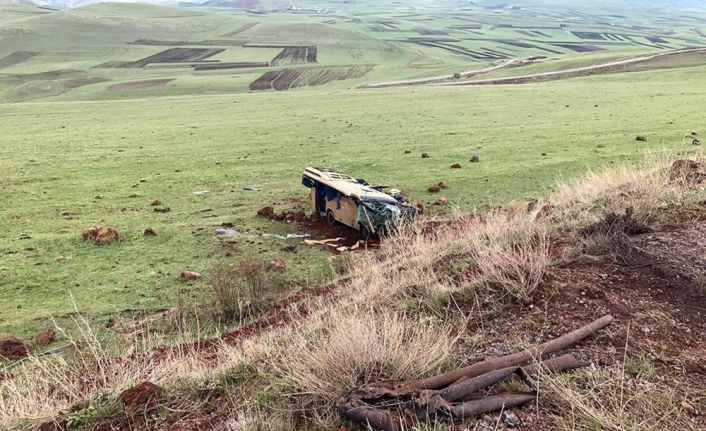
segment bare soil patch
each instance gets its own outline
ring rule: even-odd
[[[249,23],[241,26],[236,29],[221,36],[222,37],[232,37],[238,35],[259,25],[258,21],[253,23]]]
[[[29,354],[29,347],[27,343],[21,340],[17,339],[13,337],[7,337],[9,338],[0,339],[0,358],[11,360],[16,360],[21,359],[25,357]]]
[[[552,43],[553,46],[555,46],[566,49],[576,52],[580,53],[600,51],[606,50],[605,49],[595,45],[583,44],[558,43],[557,43]]]
[[[270,63],[264,62],[238,62],[234,63],[225,63],[203,64],[198,65],[194,66],[194,70],[199,71],[221,70],[230,69],[255,68],[261,68],[268,67]]]
[[[94,84],[110,81],[109,79],[100,77],[84,77],[82,78],[78,78],[70,79],[63,81],[63,85],[67,88],[71,89]]]
[[[134,81],[125,83],[115,84],[108,87],[106,91],[121,91],[139,89],[149,88],[154,87],[163,86],[175,79],[153,79],[149,80]]]
[[[356,79],[364,76],[372,70],[373,66],[351,66],[353,67],[312,69],[285,69],[281,71],[270,71],[265,73],[250,85],[250,90],[254,91],[274,89],[280,91],[298,87],[322,85],[339,80]]]
[[[290,65],[295,64],[299,64],[316,63],[317,59],[317,46],[306,46],[304,47],[289,47],[285,48],[275,57],[274,57],[270,63],[274,66]]]
[[[225,51],[223,48],[171,48],[159,53],[149,56],[133,62],[119,62],[111,61],[95,66],[97,68],[142,68],[150,64],[161,63],[174,63],[199,62]]]

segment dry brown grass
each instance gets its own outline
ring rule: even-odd
[[[387,312],[378,313],[371,309],[353,309],[347,312],[341,312],[324,315],[295,329],[283,348],[283,356],[271,365],[283,385],[283,390],[296,398],[304,408],[329,405],[335,399],[356,386],[380,380],[399,380],[417,378],[436,372],[446,365],[452,354],[454,337],[449,333],[449,329],[418,318]]]

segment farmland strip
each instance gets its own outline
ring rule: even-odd
[[[251,29],[260,24],[258,23],[260,22],[252,22],[254,23],[249,23],[242,26],[232,31],[221,36],[222,37],[232,37]]]
[[[268,71],[250,84],[248,88],[252,91],[268,90],[272,89],[272,82],[276,79],[280,72],[278,71]]]
[[[338,67],[314,69],[285,69],[277,72],[271,71],[264,74],[255,81],[250,84],[250,90],[255,91],[274,89],[280,91],[298,87],[323,85],[334,81],[361,78],[372,70],[373,66],[353,66],[351,67]]]
[[[22,51],[16,51],[0,59],[0,69],[2,69],[25,61],[39,54],[38,52]]]
[[[236,62],[234,63],[226,63],[204,64],[195,65],[193,70],[200,71],[218,70],[229,69],[254,68],[269,67],[269,62]]]

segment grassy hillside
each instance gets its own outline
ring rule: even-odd
[[[665,148],[692,149],[691,142],[683,139],[685,133],[699,129],[702,67],[585,78],[521,87],[466,88],[428,88],[352,91],[306,91],[220,96],[154,98],[135,101],[38,103],[0,105],[5,127],[0,142],[3,173],[1,217],[6,227],[0,237],[1,263],[7,307],[0,310],[0,332],[26,335],[46,324],[46,317],[72,312],[71,293],[81,308],[95,316],[130,309],[156,310],[177,305],[179,301],[196,301],[208,283],[183,283],[177,275],[188,268],[206,274],[216,262],[233,262],[247,255],[263,258],[282,257],[287,263],[286,279],[313,286],[333,275],[327,254],[299,244],[296,255],[281,250],[297,241],[266,240],[251,235],[265,233],[294,233],[307,228],[264,220],[254,214],[261,206],[273,204],[277,211],[306,207],[306,190],[298,184],[301,171],[306,166],[331,166],[370,180],[395,185],[415,200],[444,215],[536,196],[547,191],[558,177],[571,177],[603,164],[640,159],[646,151],[660,151]],[[79,238],[83,229],[96,224],[114,227],[124,236],[120,243],[102,247],[88,245]],[[235,236],[236,251],[224,246],[213,231],[228,221],[237,231],[251,233]],[[451,187],[443,192],[450,206],[436,209],[432,204],[438,196],[427,193],[427,186],[445,179]],[[158,198],[172,211],[165,214],[155,213],[149,203]],[[159,232],[156,238],[142,237],[142,230],[149,226]],[[648,135],[648,142],[635,142],[636,134]],[[260,192],[243,192],[242,186],[255,186]],[[479,155],[481,163],[468,163],[472,155]],[[453,162],[460,162],[463,169],[449,169]]]

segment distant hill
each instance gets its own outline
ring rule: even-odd
[[[273,2],[258,0],[196,0],[190,1],[168,0],[36,0],[35,4],[64,8],[73,8],[95,3],[108,2],[133,3],[143,3],[181,7],[201,5],[201,6],[228,7],[242,9],[258,9],[272,6]],[[614,0],[610,3],[615,4],[623,3],[656,6],[688,7],[689,8],[706,8],[706,2],[699,0]],[[521,4],[534,3],[539,6],[548,3],[552,3],[542,0],[526,1],[508,2],[507,5],[511,6],[515,3]],[[316,6],[324,7],[336,5],[340,5],[341,2],[330,1],[332,2],[321,1]],[[472,2],[472,4],[498,4],[495,0],[491,2],[485,1],[480,1]],[[19,3],[32,3],[27,0],[1,0],[4,2],[8,1]],[[296,4],[296,1],[291,0],[280,2],[284,4]],[[582,7],[590,6],[591,2],[581,3]],[[599,4],[604,0],[600,0],[595,3]],[[307,5],[312,4],[306,1]]]

